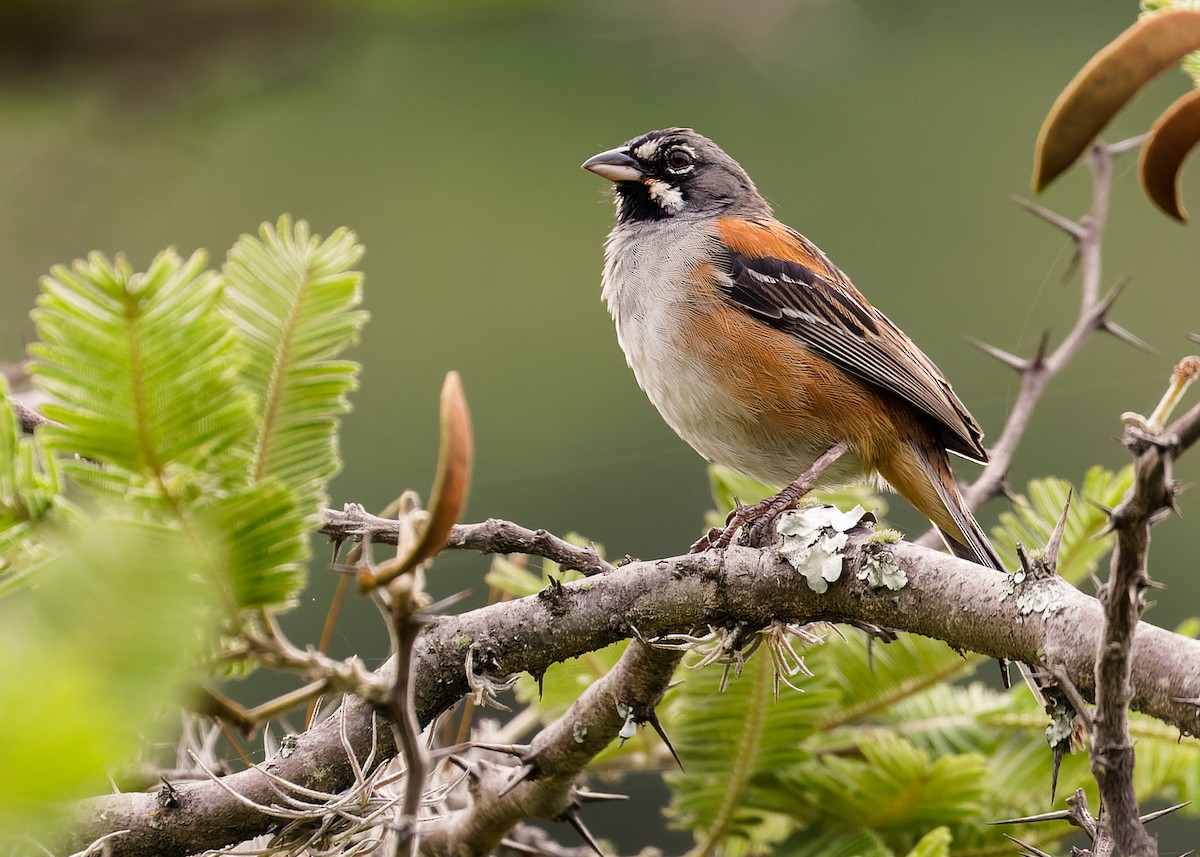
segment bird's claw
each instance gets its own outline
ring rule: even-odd
[[[738,531],[745,528],[745,535],[743,541],[750,546],[760,547],[773,537],[775,523],[783,510],[777,507],[776,498],[772,497],[758,503],[747,505],[737,502],[727,517],[724,527],[711,529],[691,546],[690,553],[698,553],[712,549],[722,549],[732,544]]]

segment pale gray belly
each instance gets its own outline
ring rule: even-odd
[[[768,485],[780,487],[791,482],[831,445],[832,439],[781,431],[772,423],[746,410],[742,403],[724,393],[720,385],[711,382],[696,363],[685,355],[666,347],[660,348],[652,359],[642,360],[626,352],[638,382],[665,420],[678,435],[707,460],[724,465]],[[839,460],[822,478],[821,485],[843,485],[863,480],[866,476],[860,458],[852,451]],[[635,323],[626,330],[624,338],[633,343],[644,342],[653,334]]]
[[[678,330],[689,312],[688,298],[678,286],[687,273],[688,260],[698,258],[708,237],[702,229],[676,230],[668,240],[646,241],[617,229],[607,244],[603,294],[617,327],[618,340],[639,384],[671,428],[702,456],[772,486],[785,486],[805,470],[833,441],[827,437],[807,437],[780,430],[774,422],[758,417],[708,377],[709,366],[685,348]],[[852,452],[838,461],[821,482],[825,484],[846,484],[864,479],[863,464]]]

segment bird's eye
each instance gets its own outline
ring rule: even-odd
[[[694,155],[686,149],[677,147],[670,150],[667,154],[666,159],[666,163],[669,168],[673,170],[682,170],[690,166],[694,163]]]

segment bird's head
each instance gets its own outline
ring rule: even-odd
[[[615,149],[599,153],[586,161],[581,167],[613,182],[619,221],[659,220],[679,216],[714,213],[769,214],[769,208],[742,167],[709,139],[688,128],[669,128],[644,134]]]

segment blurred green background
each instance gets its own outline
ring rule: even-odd
[[[346,224],[366,243],[366,305],[373,317],[355,354],[365,370],[343,433],[344,472],[332,485],[332,500],[380,508],[406,487],[427,491],[436,455],[436,396],[446,369],[461,372],[474,416],[478,459],[468,518],[502,517],[561,533],[575,529],[604,544],[611,555],[662,556],[686,550],[710,505],[703,462],[662,423],[628,372],[599,296],[602,242],[613,217],[605,183],[577,168],[586,157],[652,128],[687,124],[714,138],[747,168],[782,219],[814,239],[940,365],[993,440],[1016,393],[1016,376],[964,342],[970,335],[1024,356],[1047,329],[1056,340],[1073,322],[1078,282],[1062,280],[1071,253],[1064,237],[1010,203],[1010,194],[1027,195],[1034,136],[1053,98],[1089,56],[1135,18],[1134,0],[980,3],[823,0],[607,0],[603,2],[309,2],[25,0],[0,6],[0,363],[22,360],[40,274],[94,249],[125,252],[141,266],[161,247],[208,248],[218,261],[239,234],[288,211],[323,234]],[[1123,466],[1119,414],[1152,408],[1200,320],[1197,234],[1156,214],[1137,189],[1134,156],[1118,162],[1106,254],[1106,284],[1129,272],[1134,277],[1113,318],[1164,352],[1152,357],[1100,336],[1050,389],[1017,460],[1012,484],[1051,473],[1077,482],[1089,465]],[[1147,618],[1170,627],[1197,610],[1193,495],[1183,496],[1184,520],[1169,520],[1156,530],[1151,571],[1170,588]],[[370,608],[358,603],[341,623],[333,651],[382,660],[387,638]],[[1140,133],[1188,84],[1170,72],[1117,121],[1110,140]],[[471,587],[482,598],[484,558],[449,555],[430,572],[436,596]],[[315,640],[333,582],[320,568],[290,624],[297,638]],[[1079,217],[1089,198],[1089,177],[1077,167],[1046,194],[1046,205]],[[897,501],[892,519],[914,537],[923,521]],[[1177,468],[1182,480],[1200,479],[1195,455]],[[1184,195],[1196,205],[1198,183],[1193,175]]]

